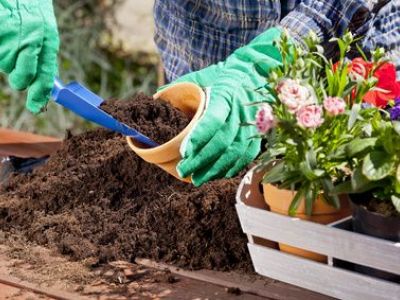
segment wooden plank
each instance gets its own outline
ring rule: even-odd
[[[294,256],[271,249],[255,245],[248,244],[250,254],[256,270],[259,274],[270,277],[327,295],[341,299],[348,300],[372,299],[377,300],[398,300],[400,295],[400,285],[373,278],[330,266]]]
[[[302,220],[281,215],[264,210],[250,207],[243,204],[237,204],[236,206],[244,233],[274,241],[277,241],[297,247],[352,262],[390,272],[396,274],[400,274],[400,243],[396,243],[363,235]]]
[[[13,277],[4,275],[0,275],[0,283],[17,288],[33,292],[34,293],[43,295],[49,297],[53,299],[62,300],[83,300],[89,298],[79,296],[66,292],[62,291],[56,291],[50,288],[42,289],[31,283],[25,282]]]
[[[39,135],[33,134],[34,133],[15,131],[10,129],[0,128],[0,144],[4,144],[25,143],[31,143],[52,142],[58,142],[61,140],[57,138],[56,138]]]
[[[254,279],[254,276],[249,276],[243,273],[231,272],[222,272],[207,270],[189,271],[166,264],[152,261],[153,260],[137,258],[135,262],[146,267],[162,270],[168,269],[174,274],[193,279],[225,287],[238,288],[244,293],[252,295],[256,295],[270,299],[281,300],[295,300],[299,299],[316,300],[327,300],[332,298],[313,292],[298,287],[273,280],[269,278],[261,279]]]
[[[20,132],[7,129],[0,128],[0,156],[15,156],[25,158],[33,157],[37,158],[49,155],[51,154],[60,148],[62,144],[61,140],[56,138],[48,137],[25,132]]]

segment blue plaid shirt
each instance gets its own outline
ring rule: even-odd
[[[187,73],[198,70],[223,60],[235,50],[248,43],[257,35],[274,26],[280,26],[287,29],[293,38],[301,43],[303,37],[313,30],[324,41],[328,41],[331,37],[340,35],[348,28],[364,36],[363,45],[366,50],[381,46],[385,48],[396,63],[400,74],[400,0],[384,1],[378,0],[250,0],[155,0],[154,13],[156,28],[155,40],[163,61],[166,72],[167,79],[171,81]]]

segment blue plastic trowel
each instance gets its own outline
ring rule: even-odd
[[[52,92],[52,97],[54,101],[64,107],[85,119],[111,130],[133,138],[138,142],[150,148],[158,146],[159,145],[143,134],[125,124],[120,122],[104,111],[99,106],[105,101],[100,97],[79,83],[77,82],[72,82],[64,86],[64,84],[59,79],[55,79],[54,86]]]

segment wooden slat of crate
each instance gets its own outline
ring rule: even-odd
[[[320,293],[347,300],[374,299],[374,300],[385,299],[397,300],[400,296],[400,285],[388,282],[330,266],[294,256],[269,248],[251,244],[247,244],[257,273],[285,282],[306,288]]]
[[[255,208],[239,203],[237,209],[243,230],[246,234],[284,243],[290,245],[347,261],[369,266],[396,274],[400,274],[400,243],[396,243],[359,234],[310,222],[273,213],[268,211]]]

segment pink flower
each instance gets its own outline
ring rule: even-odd
[[[324,100],[323,104],[325,109],[330,116],[336,116],[344,113],[345,111],[346,105],[345,101],[341,98],[337,97],[328,97]]]
[[[305,128],[310,128],[314,129],[320,126],[324,121],[322,117],[322,107],[317,105],[309,105],[311,106],[302,107],[299,109],[296,115],[297,121],[299,126]]]
[[[272,107],[268,104],[262,104],[257,113],[256,118],[256,126],[259,133],[264,134],[268,132],[269,130],[275,126],[276,121],[274,116]]]
[[[281,101],[288,109],[290,113],[295,114],[301,107],[313,104],[315,103],[315,100],[308,88],[300,84],[299,80],[288,79],[284,79],[278,84],[277,89],[278,96]]]

